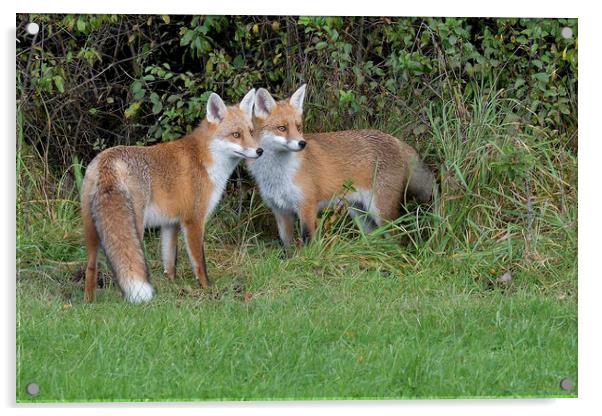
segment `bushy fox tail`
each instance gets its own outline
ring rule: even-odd
[[[96,191],[91,200],[91,209],[94,223],[102,245],[125,299],[133,303],[149,302],[153,296],[153,289],[147,278],[148,274],[143,249],[141,231],[137,230],[136,223],[136,212],[131,198],[116,177],[105,171],[107,177],[99,179]]]
[[[413,198],[420,203],[427,203],[431,201],[435,184],[435,179],[433,174],[426,164],[425,164],[417,155],[411,163],[407,187],[407,195]]]

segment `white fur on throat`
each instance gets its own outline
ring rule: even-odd
[[[249,168],[251,173],[257,181],[262,198],[270,208],[288,212],[298,212],[302,198],[302,191],[294,182],[294,177],[299,166],[299,161],[295,152],[288,151],[283,149],[282,142],[278,138],[287,140],[279,136],[271,136],[267,139],[262,137],[261,145],[264,150],[262,156],[251,164]]]
[[[206,170],[213,185],[213,189],[209,201],[206,214],[205,219],[209,217],[219,202],[224,191],[228,180],[236,166],[244,155],[250,154],[249,149],[246,149],[241,146],[223,139],[215,138],[210,145],[210,152],[214,163]],[[254,148],[255,155],[256,157],[256,151]]]
[[[153,298],[154,291],[150,283],[146,281],[142,280],[127,279],[123,282],[121,282],[121,286],[126,300],[132,303],[143,303],[148,302]]]

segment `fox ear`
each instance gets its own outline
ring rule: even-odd
[[[253,88],[245,95],[240,104],[239,107],[242,110],[250,117],[252,117],[252,111],[254,103],[256,93],[254,88]]]
[[[300,112],[303,112],[303,104],[305,93],[306,88],[306,84],[303,84],[291,97],[289,101],[291,105],[295,108]]]
[[[257,118],[266,118],[271,112],[276,105],[276,102],[267,90],[261,87],[257,92],[255,96],[254,113]]]
[[[220,96],[215,93],[212,93],[209,98],[207,104],[207,109],[206,116],[207,120],[211,123],[218,123],[223,121],[225,114],[226,110],[226,106]]]

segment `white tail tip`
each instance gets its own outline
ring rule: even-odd
[[[148,302],[153,298],[154,291],[150,283],[146,281],[139,281],[135,280],[133,281],[129,281],[128,284],[123,286],[124,295],[125,299],[130,302],[135,304]]]

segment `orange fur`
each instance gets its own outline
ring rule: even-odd
[[[245,155],[261,154],[251,134],[252,125],[250,107],[236,106],[226,107],[217,96],[209,102],[222,104],[211,111],[219,116],[218,121],[206,119],[190,134],[177,140],[147,147],[119,146],[102,151],[88,166],[82,187],[81,204],[88,259],[86,271],[85,301],[93,301],[96,282],[96,260],[98,248],[101,243],[124,295],[132,302],[147,301],[152,297],[152,288],[149,283],[143,251],[142,239],[145,226],[162,226],[163,258],[167,275],[171,278],[175,276],[176,225],[180,225],[185,233],[185,241],[195,275],[203,289],[208,287],[203,241],[205,221],[218,200],[229,175],[240,159],[243,151]]]
[[[266,91],[259,90],[256,96],[256,108],[254,120],[255,137],[265,150],[264,157],[247,165],[256,179],[263,197],[276,215],[281,239],[286,247],[292,238],[291,222],[295,214],[300,218],[304,241],[315,233],[317,215],[321,207],[338,198],[345,198],[363,209],[351,212],[367,211],[372,221],[379,225],[384,221],[396,219],[407,196],[412,196],[423,203],[431,199],[434,177],[412,147],[392,136],[376,130],[353,130],[323,133],[302,134],[302,108],[291,99],[275,102]],[[350,180],[356,190],[343,195],[344,185]],[[274,178],[280,178],[289,185],[280,188]],[[299,143],[305,142],[300,149],[289,143]],[[257,108],[265,110],[258,113]]]

